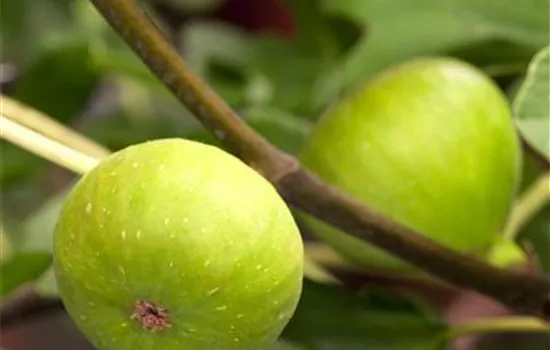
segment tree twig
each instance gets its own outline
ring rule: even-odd
[[[504,235],[513,240],[523,225],[535,216],[544,206],[550,199],[550,172],[546,172],[539,176],[535,181],[516,202],[513,209]]]
[[[1,113],[5,115],[10,119],[19,124],[35,130],[41,134],[49,138],[71,147],[96,158],[103,158],[111,152],[102,146],[73,131],[41,112],[27,106],[9,97],[2,94],[0,99]]]
[[[550,282],[548,278],[520,272],[500,270],[482,262],[445,248],[426,238],[420,234],[381,215],[365,204],[348,196],[323,182],[314,175],[303,169],[295,158],[277,149],[249,127],[239,117],[203,80],[189,69],[186,63],[149,18],[133,0],[90,0],[110,24],[140,57],[149,68],[224,146],[272,182],[289,204],[347,232],[352,235],[377,246],[444,280],[459,286],[468,287],[493,298],[521,313],[550,316],[549,303]]]
[[[39,133],[19,124],[6,116],[0,114],[0,137],[17,145],[54,163],[78,173],[83,173],[88,171],[99,163],[99,159],[86,155],[81,152],[66,146],[63,144],[44,136]]]
[[[546,333],[550,334],[550,324],[534,318],[524,317],[495,317],[493,318],[470,321],[460,324],[453,325],[446,335],[450,338],[455,338],[463,336],[467,336],[476,334],[497,333],[522,332],[539,333]]]

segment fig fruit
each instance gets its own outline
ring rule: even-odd
[[[263,349],[274,343],[293,314],[301,294],[303,266],[303,241],[289,209],[269,182],[235,157],[216,147],[184,139],[160,139],[131,146],[112,154],[79,180],[64,202],[54,233],[54,265],[56,278],[62,299],[68,312],[77,325],[96,347],[101,350],[172,349],[185,350]]]
[[[521,178],[522,155],[519,140],[512,121],[510,107],[504,95],[489,77],[468,63],[449,57],[431,57],[410,60],[381,73],[328,110],[315,126],[301,152],[300,158],[304,166],[324,180],[384,214],[445,246],[464,253],[484,254],[505,224]],[[304,213],[305,220],[317,235],[347,259],[362,267],[373,269],[410,271],[412,266],[393,255],[348,235]]]

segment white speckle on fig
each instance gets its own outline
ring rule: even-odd
[[[209,296],[211,296],[217,293],[220,289],[221,288],[217,287],[215,288],[214,288],[208,291],[207,294]]]
[[[141,230],[137,230],[136,234],[136,238],[139,239],[141,238]]]
[[[221,305],[223,306],[219,306],[215,308],[215,310],[220,311],[222,311],[227,310],[227,306],[225,305]]]
[[[126,238],[126,231],[124,230],[122,230],[120,234],[122,239],[125,240]]]
[[[169,219],[168,217],[164,219],[164,225],[167,226],[169,225],[171,220],[170,221],[170,217]]]
[[[91,213],[92,207],[93,209],[93,204],[90,202],[89,201],[86,207],[86,211],[87,213]]]

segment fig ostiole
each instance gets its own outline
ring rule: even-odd
[[[522,159],[520,143],[512,121],[509,103],[498,87],[488,76],[469,64],[452,58],[437,57],[414,59],[384,71],[331,107],[314,128],[300,154],[301,164],[327,182],[360,200],[376,210],[441,244],[457,251],[483,256],[503,229],[520,182]],[[330,245],[343,256],[360,267],[400,271],[411,271],[412,266],[395,256],[338,230],[305,213],[301,213],[315,234]]]
[[[83,333],[99,350],[179,349],[200,350],[231,349],[238,350],[267,348],[275,342],[293,314],[301,294],[303,266],[303,241],[289,209],[269,182],[235,157],[216,147],[183,139],[160,139],[131,146],[112,154],[79,180],[64,203],[54,233],[54,260],[55,274],[62,300],[69,314]]]

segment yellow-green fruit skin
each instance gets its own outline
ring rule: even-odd
[[[81,330],[99,350],[188,350],[263,349],[274,343],[295,311],[301,293],[303,266],[303,244],[296,224],[288,208],[272,186],[260,175],[233,156],[218,148],[196,142],[179,139],[162,139],[131,146],[113,154],[79,180],[63,206],[54,235],[54,263],[57,282],[66,309]],[[156,332],[145,330],[139,321],[130,317],[138,300],[153,302],[168,309],[170,327]]]
[[[510,107],[504,95],[490,79],[471,65],[452,58],[436,57],[411,60],[382,73],[332,107],[321,119],[311,134],[300,156],[303,165],[326,181],[365,203],[376,210],[442,244],[461,252],[475,253],[487,249],[496,235],[503,229],[521,177],[522,156],[520,143],[512,123]],[[411,266],[373,246],[343,233],[305,214],[306,221],[317,235],[350,260],[362,267],[380,269],[409,270]]]

